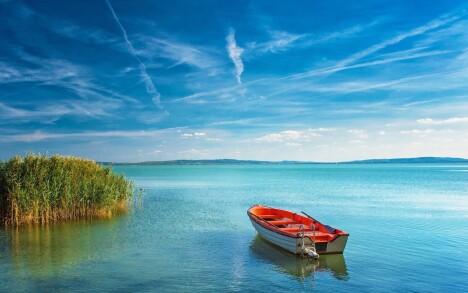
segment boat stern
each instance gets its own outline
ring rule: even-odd
[[[334,254],[343,253],[344,250],[346,246],[349,235],[345,234],[346,235],[340,235],[332,241],[327,244],[325,254]]]

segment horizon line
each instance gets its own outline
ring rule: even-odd
[[[234,159],[230,158],[212,159],[182,159],[145,161],[135,162],[126,162],[104,161],[97,161],[98,163],[107,164],[130,164],[134,165],[143,164],[165,164],[174,163],[181,162],[179,163],[200,162],[198,163],[206,162],[208,163],[213,162],[213,163],[217,162],[221,163],[230,161],[231,162],[236,162],[274,164],[287,163],[310,164],[339,164],[348,163],[369,162],[378,161],[382,162],[389,161],[401,161],[406,160],[411,161],[420,160],[433,161],[437,160],[442,161],[442,160],[455,161],[463,162],[464,161],[468,162],[468,158],[458,157],[449,157],[423,156],[421,157],[408,157],[386,158],[360,159],[356,160],[342,161],[311,161],[289,160],[284,160],[274,161],[266,160],[244,159]]]

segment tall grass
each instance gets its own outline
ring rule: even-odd
[[[114,213],[126,210],[132,199],[134,187],[133,183],[125,179],[123,175],[112,173],[110,167],[104,167],[90,160],[72,157],[64,157],[57,155],[50,157],[40,155],[30,154],[24,157],[14,157],[0,165],[0,224],[7,226],[15,226],[30,223],[47,223],[53,221],[95,217],[111,217]]]

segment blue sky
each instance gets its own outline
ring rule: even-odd
[[[0,1],[0,160],[30,152],[80,156],[101,161],[129,161],[226,158],[268,160],[335,161],[374,158],[433,156],[468,157],[468,15],[467,1],[293,1],[78,1]]]

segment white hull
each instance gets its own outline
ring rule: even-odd
[[[252,224],[261,237],[274,244],[278,246],[295,254],[302,254],[302,239],[299,237],[293,237],[278,233],[264,227],[251,218],[250,219]],[[317,245],[317,252],[323,254],[343,253],[345,247],[347,242],[348,236],[339,236],[331,242],[326,244],[326,248],[322,245],[320,246],[324,248],[319,248],[319,245]],[[308,237],[305,238],[306,246],[312,245],[310,240]]]
[[[268,241],[289,251],[295,254],[299,254],[302,252],[300,247],[298,247],[298,238],[291,237],[284,235],[280,234],[265,228],[261,225],[251,219],[252,224],[259,234],[262,237]]]

